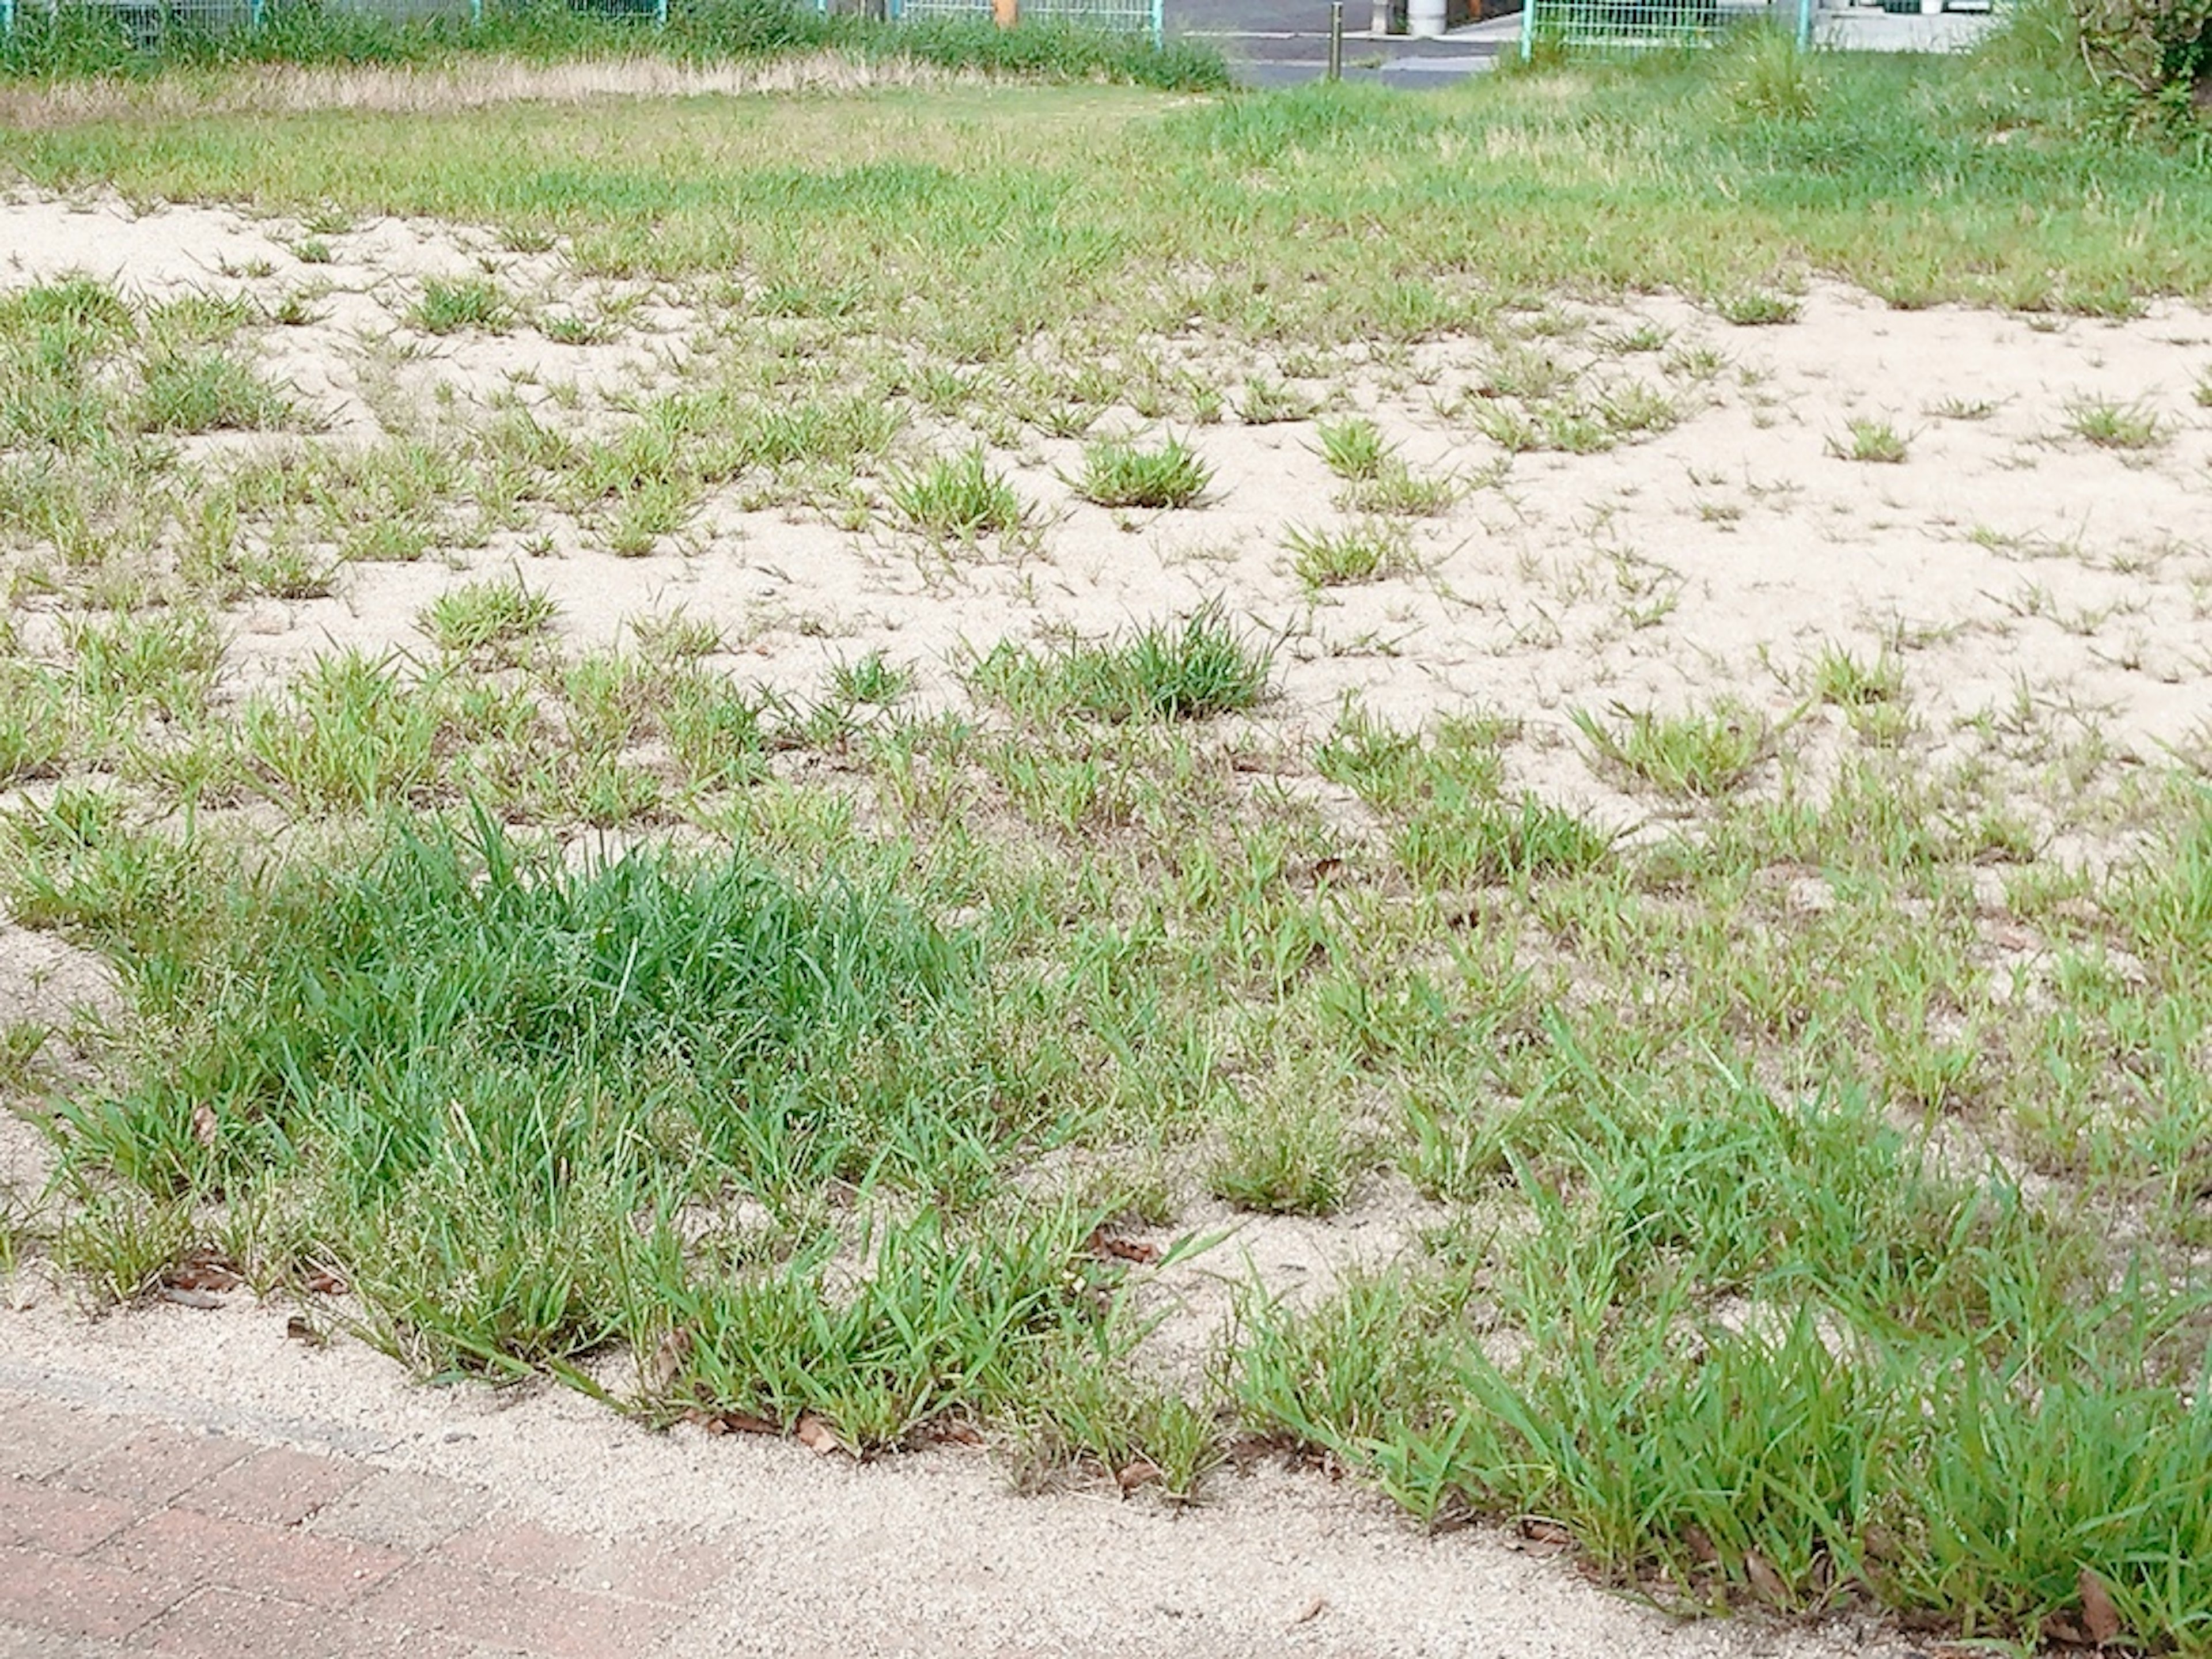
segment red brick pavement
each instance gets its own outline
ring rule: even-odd
[[[693,1603],[728,1573],[724,1551],[640,1540],[612,1541],[557,1532],[502,1512],[489,1492],[442,1478],[0,1392],[0,1659],[100,1659],[143,1653],[234,1659],[453,1659],[517,1652],[554,1659],[638,1659],[684,1626]]]

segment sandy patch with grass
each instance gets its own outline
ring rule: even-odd
[[[870,661],[912,680],[911,706],[994,718],[975,669],[997,648],[1102,640],[1209,607],[1273,653],[1270,695],[1235,726],[1263,781],[1324,799],[1357,841],[1368,833],[1352,793],[1279,760],[1325,738],[1348,704],[1399,728],[1480,710],[1511,726],[1506,776],[1548,800],[1647,839],[1722,789],[1820,781],[1849,740],[2015,775],[2030,818],[2053,787],[2121,797],[2144,767],[2212,764],[2212,549],[2206,543],[2212,314],[2166,303],[2123,322],[1890,307],[1819,283],[1753,326],[1669,297],[1508,314],[1495,334],[1326,362],[1200,337],[1146,343],[1178,398],[1146,412],[1129,365],[1036,406],[973,365],[918,365],[908,386],[940,376],[872,453],[804,454],[789,476],[631,480],[595,494],[528,484],[492,514],[481,471],[438,474],[400,513],[419,534],[364,552],[395,518],[368,493],[293,526],[323,580],[221,597],[217,711],[279,692],[343,647],[425,673],[478,613],[441,603],[493,587],[544,604],[513,613],[571,659],[696,624],[699,665],[798,700]],[[133,1311],[88,1326],[31,1277],[16,1281],[8,1377],[70,1376],[258,1412],[306,1443],[337,1424],[394,1463],[489,1481],[568,1526],[687,1526],[758,1553],[716,1639],[806,1634],[835,1651],[1810,1654],[1863,1648],[1859,1635],[1667,1626],[1483,1534],[1419,1538],[1364,1496],[1271,1473],[1218,1477],[1199,1512],[1063,1495],[1013,1501],[984,1460],[941,1452],[857,1470],[742,1437],[651,1437],[564,1393],[415,1392],[366,1352],[287,1346],[280,1315]],[[0,296],[86,272],[146,307],[194,297],[242,306],[227,344],[291,404],[286,430],[177,438],[204,471],[406,450],[526,467],[519,422],[561,451],[619,441],[717,377],[812,347],[763,295],[727,287],[582,280],[557,245],[519,247],[495,229],[339,218],[321,223],[18,194],[0,206]],[[1159,1291],[1164,1366],[1195,1370],[1245,1274],[1294,1303],[1407,1249],[1430,1213],[1395,1171],[1364,1175],[1333,1219],[1267,1219],[1234,1212],[1171,1159],[1177,1231],[1221,1229],[1227,1240]],[[24,651],[60,661],[87,596],[51,574],[54,550],[21,542],[0,551]],[[1172,434],[1206,474],[1187,506],[1099,505],[1102,441],[1152,454]],[[97,982],[9,932],[0,1022],[56,1020],[50,1004]],[[943,462],[977,448],[1012,509],[985,527],[925,523]],[[422,77],[358,77],[346,95],[294,76],[252,94],[276,109],[343,101],[404,109],[446,95]],[[639,89],[589,68],[514,77],[514,98]],[[168,580],[160,538],[108,590]],[[2121,817],[2073,847],[2084,858],[2126,851]],[[880,386],[847,364],[818,392]],[[711,438],[711,421],[672,428],[678,448]]]

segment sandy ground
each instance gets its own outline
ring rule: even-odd
[[[665,1644],[665,1655],[955,1656],[1456,1656],[1468,1659],[1594,1659],[1627,1653],[1668,1659],[1814,1659],[1841,1652],[1904,1655],[1911,1650],[1849,1618],[1820,1630],[1789,1629],[1748,1618],[1686,1624],[1590,1585],[1563,1560],[1487,1530],[1423,1536],[1374,1498],[1273,1467],[1216,1476],[1205,1504],[1189,1512],[1095,1494],[1013,1495],[985,1451],[933,1451],[858,1468],[781,1442],[645,1431],[562,1390],[419,1389],[363,1352],[287,1342],[281,1310],[142,1311],[88,1324],[51,1295],[35,1293],[1,1320],[0,1389],[132,1413],[491,1488],[519,1518],[612,1540],[673,1537],[727,1547],[744,1562],[714,1606]]]
[[[958,702],[957,659],[998,640],[1104,634],[1215,599],[1279,642],[1279,695],[1262,718],[1287,736],[1325,730],[1348,693],[1400,724],[1476,703],[1522,720],[1516,781],[1628,823],[1655,810],[1594,772],[1570,736],[1572,708],[1683,705],[1729,696],[1778,720],[1803,708],[1806,667],[1825,645],[1897,653],[1932,757],[2021,727],[2028,750],[2094,726],[2123,767],[2212,736],[2212,515],[2207,500],[2212,429],[2192,391],[2212,359],[2212,315],[2167,304],[2124,323],[1887,307],[1863,294],[1821,284],[1788,326],[1739,329],[1674,298],[1571,316],[1563,352],[1593,385],[1659,380],[1663,355],[1594,349],[1646,323],[1668,331],[1667,351],[1718,354],[1709,380],[1668,381],[1686,416],[1672,431],[1600,453],[1502,456],[1463,413],[1496,367],[1480,343],[1437,342],[1302,393],[1371,414],[1418,471],[1482,482],[1447,514],[1409,524],[1418,573],[1312,595],[1291,571],[1285,535],[1345,523],[1309,420],[1210,425],[1187,434],[1216,471],[1207,499],[1187,512],[1117,514],[1074,499],[1080,444],[1036,438],[998,459],[1034,511],[1023,546],[954,559],[878,522],[862,530],[719,497],[650,558],[617,558],[583,525],[555,520],[483,548],[346,571],[329,599],[250,604],[231,618],[234,690],[278,679],[333,645],[421,649],[416,612],[448,585],[515,568],[560,604],[562,635],[576,649],[616,642],[631,617],[680,608],[722,629],[727,668],[781,687],[815,689],[830,666],[876,649],[918,670],[926,697]],[[281,1311],[160,1310],[87,1323],[39,1279],[21,1278],[0,1329],[0,1387],[105,1401],[494,1485],[556,1524],[606,1531],[668,1524],[729,1541],[758,1565],[688,1652],[1474,1655],[1792,1654],[1866,1650],[1858,1630],[1779,1631],[1742,1620],[1679,1627],[1481,1531],[1424,1539],[1367,1496],[1274,1471],[1222,1477],[1196,1513],[1078,1494],[1017,1499],[986,1456],[943,1451],[852,1469],[783,1444],[647,1433],[562,1392],[421,1391],[365,1351],[286,1343]],[[325,422],[319,443],[369,441],[402,409],[441,405],[463,420],[504,394],[550,411],[549,386],[572,386],[584,419],[678,380],[698,320],[682,294],[653,293],[610,343],[563,347],[527,326],[503,336],[416,337],[403,320],[425,276],[493,269],[513,291],[574,307],[592,302],[556,251],[514,255],[488,232],[380,221],[327,235],[329,264],[298,261],[299,228],[217,210],[16,197],[0,200],[0,289],[82,269],[144,297],[319,288],[319,321],[252,331],[263,363]],[[95,970],[38,935],[0,932],[0,1013],[56,1019],[101,994]],[[1357,1210],[1341,1223],[1250,1232],[1270,1278],[1331,1272],[1358,1235],[1387,1256],[1389,1220]],[[2098,447],[2068,429],[2083,398],[2155,410],[2163,438],[2136,452]],[[1854,417],[1888,421],[1909,442],[1902,465],[1858,464],[1831,452]],[[902,440],[909,458],[965,438],[915,430]],[[0,1143],[0,1172],[36,1158],[15,1131]],[[1099,430],[1140,430],[1123,410]]]
[[[1732,696],[1778,717],[1800,704],[1802,669],[1824,644],[1902,652],[1915,710],[1937,739],[2026,696],[2045,710],[2093,714],[2123,752],[2154,757],[2212,717],[2207,612],[2212,611],[2212,556],[2203,538],[2212,437],[2194,386],[2212,363],[2212,315],[2168,303],[2122,323],[1966,311],[1893,311],[1867,295],[1817,285],[1801,321],[1748,329],[1662,295],[1617,313],[1559,312],[1581,342],[1531,338],[1599,390],[1658,383],[1666,355],[1706,351],[1721,365],[1707,380],[1664,382],[1686,417],[1671,431],[1598,454],[1534,453],[1444,515],[1410,523],[1419,573],[1311,595],[1290,569],[1286,534],[1346,523],[1311,422],[1201,426],[1188,434],[1216,471],[1195,509],[1165,514],[1116,513],[1075,498],[1081,444],[1036,437],[995,459],[1031,508],[1035,533],[1023,547],[951,559],[880,520],[862,530],[716,498],[652,558],[619,558],[558,515],[486,546],[402,565],[360,565],[324,601],[263,603],[242,610],[230,657],[242,688],[337,645],[421,645],[414,617],[450,584],[516,568],[562,606],[559,626],[579,647],[617,640],[629,617],[678,607],[719,625],[734,647],[727,665],[770,683],[812,689],[828,667],[875,649],[915,666],[934,696],[959,696],[950,668],[967,648],[1068,631],[1092,635],[1181,611],[1216,597],[1279,643],[1281,695],[1267,713],[1291,730],[1332,719],[1355,692],[1376,715],[1407,723],[1469,702],[1505,710],[1542,734],[1567,732],[1575,706],[1674,706]],[[112,201],[0,203],[0,287],[82,269],[148,299],[243,290],[266,301],[311,283],[319,321],[258,331],[264,366],[327,422],[319,441],[352,439],[388,428],[394,404],[456,418],[505,396],[556,418],[555,387],[585,427],[623,398],[678,385],[697,319],[680,295],[636,292],[625,333],[605,344],[558,345],[529,326],[502,335],[416,335],[403,321],[425,277],[491,268],[511,292],[547,296],[550,309],[594,304],[601,286],[566,276],[559,253],[501,252],[490,234],[388,220],[327,237],[331,263],[303,266],[292,256],[299,230],[219,210],[168,206],[137,216]],[[1490,347],[1443,341],[1339,384],[1286,384],[1338,410],[1364,410],[1417,471],[1494,479],[1501,452],[1472,431],[1464,412],[1493,368]],[[2102,448],[2069,430],[2069,412],[2087,400],[2144,408],[2164,432],[2142,450]],[[1856,463],[1832,453],[1854,417],[1889,422],[1908,446],[1901,465]],[[1605,793],[1566,756],[1534,781],[1589,805]],[[1589,343],[1651,323],[1668,331],[1664,353],[1609,353]],[[907,458],[956,447],[964,434],[909,428]],[[1139,432],[1145,423],[1109,410],[1096,430]]]

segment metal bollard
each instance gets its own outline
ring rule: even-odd
[[[1331,0],[1327,80],[1333,83],[1340,80],[1342,69],[1345,0]]]

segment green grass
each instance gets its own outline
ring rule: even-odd
[[[499,331],[505,327],[513,313],[512,303],[496,283],[484,277],[441,278],[425,278],[421,297],[409,313],[410,320],[426,332],[442,336],[465,331]]]
[[[1310,588],[1325,588],[1364,583],[1407,574],[1419,568],[1410,542],[1403,530],[1386,521],[1373,519],[1328,532],[1293,527],[1285,537],[1295,575]]]
[[[920,468],[894,474],[888,490],[892,505],[911,528],[933,536],[971,540],[985,533],[1005,535],[1020,528],[1027,514],[1013,487],[990,467],[987,453],[979,447],[954,458],[939,458]]]
[[[1773,752],[1775,731],[1765,718],[1736,704],[1723,704],[1710,712],[1669,715],[1614,707],[1610,723],[1586,708],[1573,711],[1572,720],[1598,759],[1666,796],[1711,797],[1726,793],[1742,785]]]
[[[422,1375],[562,1377],[641,1417],[823,1430],[860,1456],[981,1427],[1028,1487],[1084,1482],[1140,1502],[1202,1499],[1222,1459],[1264,1441],[1365,1480],[1424,1523],[1544,1516],[1597,1575],[1684,1608],[1872,1603],[1970,1642],[2064,1637],[2093,1579],[2142,1650],[2206,1653],[2206,1030],[2212,1003],[2212,808],[2199,770],[2112,754],[2098,709],[2019,696],[1944,729],[1923,636],[1905,624],[1767,664],[1801,710],[1433,707],[1403,725],[1401,596],[1335,586],[1420,570],[1410,520],[1480,487],[1508,534],[1522,452],[1598,453],[1690,419],[1727,365],[1712,348],[1588,319],[1622,291],[1668,287],[1744,324],[1784,320],[1816,275],[1861,281],[1891,300],[2112,314],[2212,284],[2194,160],[2114,128],[2078,81],[2008,45],[1965,60],[1801,59],[1778,45],[1498,76],[1420,99],[1359,87],[1162,100],[1089,80],[1164,73],[1169,62],[1061,36],[878,35],[801,15],[680,13],[669,49],[893,51],[1086,82],[379,114],[208,109],[151,121],[136,100],[252,99],[252,74],[197,58],[164,86],[72,89],[112,112],[0,134],[0,160],[33,179],[292,212],[304,250],[384,215],[439,215],[574,262],[555,316],[487,276],[423,289],[412,328],[538,327],[541,364],[472,403],[402,394],[408,364],[473,347],[371,341],[363,389],[387,435],[342,441],[252,371],[282,309],[195,294],[160,304],[78,276],[0,295],[0,904],[112,963],[121,1003],[105,1033],[0,1031],[0,1085],[52,1138],[52,1189],[0,1196],[0,1254],[57,1268],[95,1304],[133,1300],[210,1253],[273,1295],[341,1267],[370,1336]],[[1150,618],[1055,607],[1075,582],[1010,482],[1133,420],[1176,441],[1089,442],[1074,486],[1128,513],[1205,500],[1207,450],[1273,446],[1301,477],[1326,466],[1341,516],[1285,547],[1286,620],[1204,604],[1209,563],[1276,556],[1241,527],[1165,562],[1188,597]],[[1609,608],[1593,649],[1621,686],[1680,588],[1595,506],[1560,590]],[[1397,1254],[1314,1295],[1188,1231],[1221,1208],[1334,1248],[1377,1212],[1412,1219]],[[271,604],[403,584],[421,634],[292,660],[245,637]],[[353,39],[388,63],[611,47],[544,17]],[[580,645],[548,598],[611,552],[658,608]],[[1381,424],[1427,396],[1437,424],[1508,451],[1460,478],[1415,473]],[[1196,1271],[1244,1287],[1202,1364],[1156,1340],[1152,1319]],[[1484,684],[1520,685],[1525,635],[1438,564],[1422,596],[1498,623]],[[562,339],[665,345],[666,374],[594,389]],[[904,619],[906,582],[970,608],[975,649],[948,654]],[[869,561],[866,605],[823,589],[808,539],[835,533]],[[1007,643],[1002,607],[1081,623]],[[179,441],[240,424],[285,429],[265,446]],[[2076,424],[2124,437],[2132,404]]]
[[[2096,447],[2122,451],[2142,451],[2159,447],[2168,436],[2166,423],[2157,412],[2140,404],[2120,404],[2106,399],[2081,398],[2069,403],[2067,407],[2067,425],[2071,431]]]
[[[1839,459],[1863,463],[1897,465],[1907,459],[1909,441],[1887,422],[1868,417],[1854,417],[1848,422],[1845,434],[1828,440],[1828,452]]]
[[[972,677],[977,689],[1020,712],[1045,715],[1072,712],[1117,721],[1145,719],[1194,720],[1251,708],[1267,693],[1273,654],[1233,626],[1218,607],[1208,606],[1182,620],[1149,625],[1119,641],[1097,645],[1073,644],[1036,652],[1003,643],[975,664]]]
[[[1082,498],[1107,507],[1163,509],[1190,507],[1203,495],[1212,473],[1194,449],[1172,437],[1157,447],[1146,448],[1129,442],[1110,441],[1091,446],[1085,452],[1083,471],[1076,487]]]

